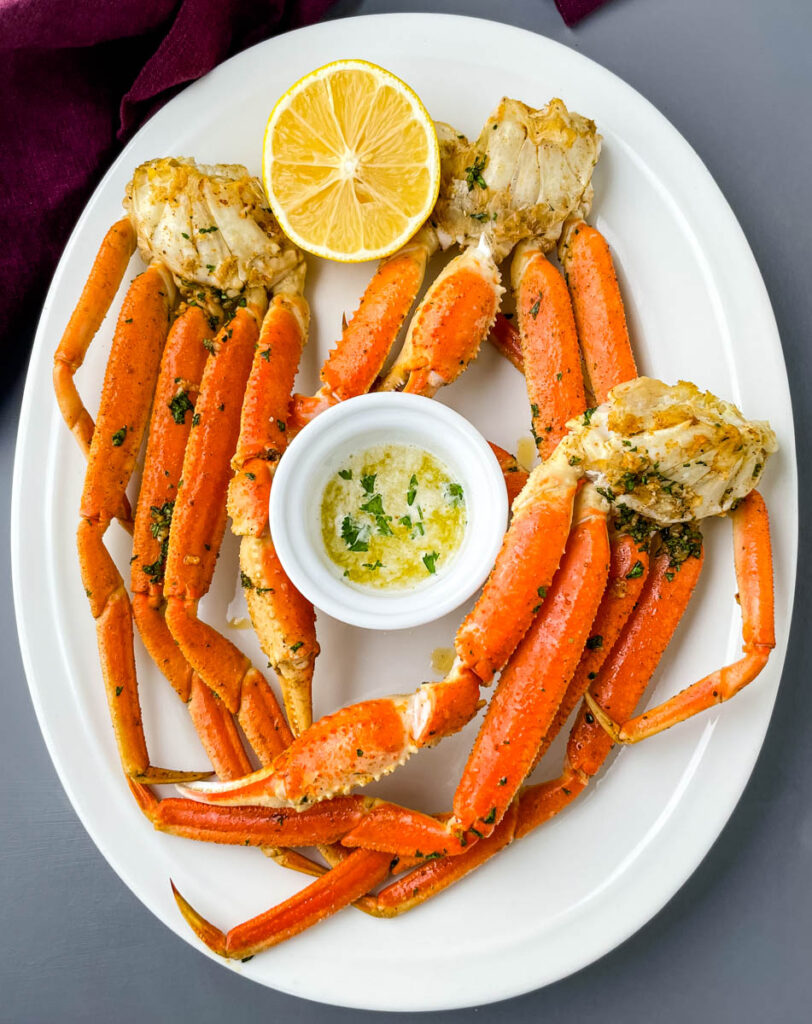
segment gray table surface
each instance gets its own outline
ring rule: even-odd
[[[550,36],[590,56],[640,90],[678,127],[708,165],[740,220],[762,270],[776,312],[789,372],[802,468],[812,454],[806,435],[812,423],[812,384],[810,276],[812,237],[805,186],[812,161],[809,102],[812,97],[812,3],[800,0],[614,0],[573,30],[565,28],[551,0],[457,0],[425,4],[340,0],[333,16],[421,9],[491,17]],[[576,975],[543,990],[477,1010],[425,1015],[426,1020],[473,1018],[490,1021],[666,1022],[691,1020],[796,1022],[812,1018],[812,814],[807,667],[812,657],[812,633],[805,624],[810,595],[810,542],[802,539],[795,617],[781,690],[762,754],[740,804],[700,868],[660,914],[621,947]],[[281,1020],[335,1022],[385,1016],[331,1008],[268,991],[221,969],[169,932],[120,882],[87,836],[62,791],[34,719],[18,651],[5,544],[0,555],[0,626],[5,665],[0,732],[4,774],[0,783],[0,1022],[157,1021]],[[9,486],[22,382],[7,381],[0,407],[0,473]],[[810,508],[811,487],[801,473],[801,515]]]

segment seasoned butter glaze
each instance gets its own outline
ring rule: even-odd
[[[453,560],[463,540],[467,521],[464,490],[441,460],[426,450],[415,445],[391,443],[376,445],[347,457],[325,486],[321,506],[321,526],[323,542],[329,558],[350,582],[375,589],[404,589],[417,587],[443,571]]]

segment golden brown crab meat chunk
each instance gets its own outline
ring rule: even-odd
[[[537,238],[553,249],[569,216],[586,216],[592,201],[591,177],[600,153],[601,138],[593,121],[567,109],[561,99],[553,99],[542,109],[533,109],[519,100],[503,98],[472,145],[449,125],[437,124],[441,147],[442,173],[440,196],[431,219],[436,228],[443,249],[454,243],[465,246],[486,235],[496,260],[503,259],[519,240],[529,237]]]
[[[192,298],[195,285],[222,292],[231,297],[241,294],[251,287],[271,288],[300,261],[300,253],[283,234],[271,212],[259,181],[241,165],[200,165],[188,158],[163,158],[146,162],[137,168],[128,187],[124,205],[137,232],[139,249],[145,261],[159,260],[170,269],[185,299]]]
[[[613,388],[606,403],[569,422],[570,432],[562,443],[571,463],[579,466],[602,487],[611,500],[664,525],[724,514],[758,485],[768,457],[778,449],[775,435],[767,422],[746,420],[736,406],[684,380],[672,386],[648,377],[641,377]]]

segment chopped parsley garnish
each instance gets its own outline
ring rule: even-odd
[[[213,338],[204,338],[202,342],[204,347],[209,353],[213,353],[215,350],[215,344]]]
[[[348,515],[343,518],[341,533],[343,539],[351,551],[368,551],[369,547],[368,543],[370,531],[368,525],[355,523],[351,517]]]
[[[367,569],[371,571],[375,571],[383,566],[383,563],[379,560],[377,560],[373,563],[363,563],[363,568]]]
[[[352,469],[343,469],[338,471],[338,476],[345,480],[352,480]]]
[[[540,305],[542,298],[542,294],[540,291],[538,297],[530,308],[528,313],[535,319],[536,319],[540,309]]]
[[[368,475],[363,475],[361,479],[361,486],[365,493],[373,494],[375,489],[376,474],[372,474]]]
[[[482,176],[482,172],[487,164],[487,155],[479,155],[475,157],[473,164],[465,168],[466,176],[466,180],[469,192],[473,190],[475,185],[484,190],[488,188],[487,184]]]
[[[586,648],[592,650],[602,648],[603,644],[603,636],[598,634],[589,637],[586,642]]]
[[[185,415],[187,411],[191,411],[195,408],[186,391],[181,391],[171,399],[168,405],[174,421],[178,424],[183,424],[185,420]]]
[[[583,426],[589,426],[591,422],[592,417],[597,408],[598,407],[593,407],[586,410],[583,415]]]
[[[216,232],[220,229],[215,225],[205,228],[200,228],[199,231],[200,234],[206,234]]]
[[[643,563],[638,559],[626,575],[626,579],[635,579],[640,577],[643,575],[644,569]]]
[[[439,553],[435,551],[435,552],[428,553],[423,556],[422,560],[429,574],[436,574],[436,562],[439,557]]]
[[[251,579],[245,572],[241,570],[240,573],[240,582],[243,589],[254,589],[254,585]]]
[[[302,641],[298,641],[290,646],[290,650],[295,653],[297,651],[303,646],[304,642]]]
[[[418,485],[418,478],[413,474],[410,479],[409,484],[409,489],[407,492],[407,503],[410,507],[414,502]]]
[[[381,495],[376,493],[359,507],[361,510],[376,516],[385,514]]]
[[[462,485],[458,483],[450,483],[446,485],[446,496],[452,505],[458,505],[464,501],[464,494]]]
[[[160,506],[151,506],[150,511],[151,520],[150,529],[152,537],[160,542],[160,549],[158,558],[152,564],[142,564],[142,569],[152,583],[158,584],[163,583],[166,559],[168,551],[169,537],[174,507],[174,501],[168,501]]]
[[[128,428],[124,426],[112,435],[112,444],[116,447],[123,445]]]

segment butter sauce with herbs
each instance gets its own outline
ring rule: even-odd
[[[451,563],[463,540],[467,520],[464,490],[437,457],[418,446],[392,443],[377,445],[347,457],[325,487],[321,507],[322,538],[329,557],[350,582],[379,589],[404,589],[416,587],[442,571]]]

